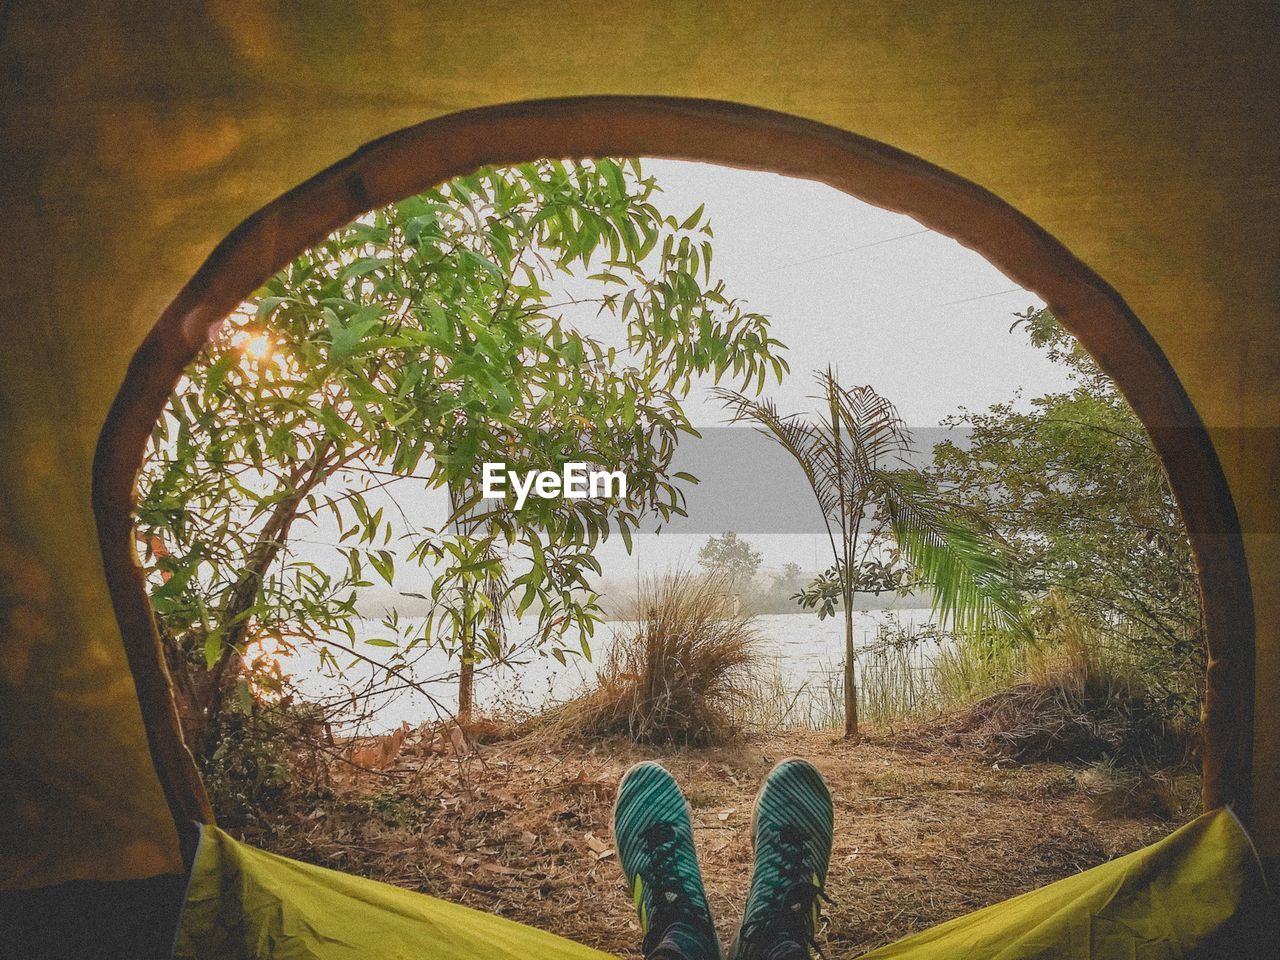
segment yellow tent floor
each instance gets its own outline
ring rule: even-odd
[[[1028,960],[1034,958],[1145,960],[1188,957],[1239,960],[1280,956],[1280,917],[1248,835],[1231,812],[1220,810],[1203,815],[1156,844],[1054,884],[957,919],[867,954],[865,960]],[[183,960],[348,960],[602,960],[609,955],[509,920],[380,883],[294,861],[241,844],[213,826],[203,830],[173,954]]]

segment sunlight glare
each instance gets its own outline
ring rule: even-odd
[[[270,356],[273,345],[270,336],[264,333],[260,333],[247,339],[242,346],[242,350],[245,356],[251,360],[261,362]]]

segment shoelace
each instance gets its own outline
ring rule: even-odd
[[[817,903],[832,902],[824,887],[813,884],[811,868],[807,861],[808,835],[797,827],[786,825],[777,834],[777,845],[780,856],[780,872],[784,883],[773,894],[765,910],[756,913],[744,923],[742,935],[745,942],[754,946],[790,939],[798,946],[811,948],[825,960],[825,955],[816,941],[816,922],[809,926]]]
[[[648,931],[644,939],[643,950],[646,955],[658,946],[667,931],[676,923],[685,923],[697,930],[701,921],[701,913],[689,897],[677,874],[671,867],[678,846],[676,829],[669,821],[658,821],[648,827],[641,836],[650,864],[641,874],[651,893],[652,913],[649,918]]]

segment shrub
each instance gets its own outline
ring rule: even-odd
[[[318,708],[286,700],[278,702],[253,702],[247,706],[238,704],[226,710],[217,741],[202,765],[202,776],[220,824],[235,826],[253,822],[261,815],[282,809],[293,794],[324,788],[325,768],[316,751],[321,739]]]
[[[596,736],[623,735],[637,742],[704,745],[728,738],[735,731],[734,717],[740,714],[747,692],[748,671],[757,657],[754,619],[733,612],[725,581],[719,578],[679,572],[646,580],[639,585],[626,623],[620,625],[603,661],[593,688],[561,709],[559,721],[573,731]]]
[[[203,777],[213,806],[221,822],[238,825],[275,806],[291,785],[292,779],[287,751],[281,740],[253,717],[235,708],[226,711],[219,738],[203,766]]]

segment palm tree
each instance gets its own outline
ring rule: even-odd
[[[798,597],[804,606],[819,607],[819,617],[834,613],[837,603],[843,606],[845,625],[844,697],[846,738],[858,736],[857,693],[854,669],[853,599],[857,592],[877,592],[901,583],[890,564],[871,558],[871,550],[886,534],[893,542],[893,558],[906,566],[918,585],[931,589],[936,615],[964,636],[979,636],[991,630],[1023,631],[1019,597],[997,544],[961,521],[952,506],[926,483],[924,476],[905,465],[904,455],[912,450],[909,436],[892,403],[868,386],[844,388],[830,368],[815,375],[825,409],[817,418],[780,414],[773,402],[722,389],[715,391],[732,415],[731,422],[752,422],[761,433],[779,443],[799,464],[824,516],[835,564]]]

